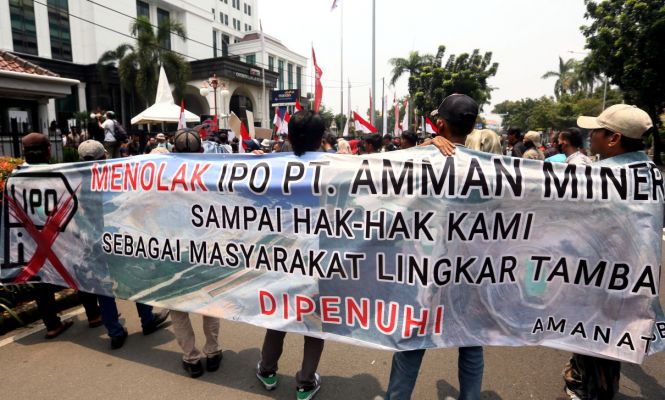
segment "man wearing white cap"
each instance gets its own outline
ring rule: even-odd
[[[643,138],[653,126],[648,114],[635,106],[622,104],[609,107],[597,117],[582,116],[577,119],[578,127],[590,130],[590,147],[592,152],[598,154],[601,161],[595,164],[605,166],[623,166],[639,162],[649,161],[648,156],[643,152],[644,148]],[[566,394],[570,400],[585,399],[612,399],[618,391],[621,364],[617,361],[577,354],[573,354],[563,370]]]

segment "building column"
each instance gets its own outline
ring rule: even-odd
[[[41,98],[43,99],[38,100],[38,116],[37,120],[38,126],[34,128],[36,132],[40,132],[48,136],[48,128],[50,123],[49,116],[49,107],[50,99],[46,98]]]
[[[86,85],[86,83],[85,82],[81,82],[77,84],[78,96],[77,94],[78,100],[78,112],[87,111]]]

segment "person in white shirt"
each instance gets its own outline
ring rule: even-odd
[[[115,130],[115,116],[112,111],[108,111],[105,115],[106,119],[102,124],[103,132],[104,130],[104,146],[110,158],[118,158],[120,145],[116,139],[114,134]]]

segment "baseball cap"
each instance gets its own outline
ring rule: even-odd
[[[534,143],[534,145],[538,147],[541,146],[541,135],[539,132],[533,131],[528,131],[524,136],[524,138]]]
[[[452,123],[475,123],[479,109],[478,104],[469,96],[462,94],[453,94],[446,97],[439,106],[437,110],[436,116]]]
[[[183,129],[178,131],[177,131],[174,139],[175,145],[175,152],[184,153],[197,153],[201,151],[202,145],[201,140],[199,134],[195,130],[191,129]]]
[[[622,104],[618,104],[609,107],[601,113],[598,117],[582,116],[578,117],[577,121],[577,125],[582,128],[591,130],[596,129],[606,129],[612,132],[621,134],[632,139],[641,139],[643,135],[653,126],[651,119],[646,112],[633,105]]]
[[[164,134],[162,133],[158,133],[155,137],[156,139],[161,140],[165,140],[166,138]]]
[[[104,159],[106,156],[106,152],[104,146],[99,142],[95,140],[86,140],[79,145],[78,150],[79,158],[83,161],[88,161]]]
[[[243,140],[246,152],[247,151],[261,150],[261,146],[257,139],[250,139],[248,140]]]

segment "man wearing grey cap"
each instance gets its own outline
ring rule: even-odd
[[[439,137],[425,143],[433,143],[445,154],[450,154],[448,146],[464,145],[466,138],[474,129],[479,109],[478,104],[469,96],[461,94],[454,94],[445,98],[439,107],[436,116]],[[425,349],[397,352],[393,356],[390,378],[385,400],[403,400],[410,399],[416,382]],[[460,388],[459,399],[468,400],[479,400],[482,381],[484,364],[482,347],[477,346],[459,348],[458,367],[458,376]]]
[[[648,156],[643,152],[644,148],[643,139],[653,126],[648,114],[635,106],[623,104],[610,106],[597,117],[582,116],[577,119],[578,127],[590,130],[590,147],[592,152],[599,155],[601,161],[593,165],[613,167],[649,161]],[[589,399],[612,399],[618,391],[621,365],[619,361],[605,359],[578,354],[573,354],[563,371],[566,394],[570,400]]]

